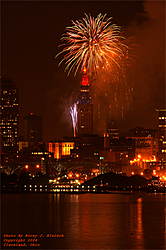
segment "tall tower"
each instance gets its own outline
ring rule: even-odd
[[[32,113],[28,116],[25,116],[24,119],[24,140],[31,141],[36,141],[41,142],[42,140],[42,116],[37,116]]]
[[[157,112],[158,110],[158,151],[159,161],[166,161],[166,109],[156,109]]]
[[[79,101],[78,99],[77,106],[77,137],[81,136],[82,135],[92,135],[93,133],[93,106],[90,95],[89,94],[89,83],[87,75],[87,71],[84,67],[83,72],[82,79],[81,83]]]
[[[18,130],[18,90],[14,81],[12,77],[2,77],[1,80],[1,109],[0,113],[1,117],[0,128],[1,143],[2,147],[1,149],[2,153],[17,152]]]

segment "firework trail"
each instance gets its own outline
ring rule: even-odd
[[[76,75],[78,71],[83,69],[85,67],[87,68],[89,73],[94,72],[96,73],[98,69],[102,68],[107,71],[111,71],[114,66],[120,67],[121,61],[123,60],[124,52],[127,48],[127,45],[123,44],[124,38],[121,34],[121,27],[115,24],[111,24],[112,17],[106,19],[106,14],[104,15],[100,14],[95,18],[87,15],[81,20],[72,21],[73,26],[66,28],[66,32],[60,39],[65,43],[59,46],[65,46],[61,52],[56,55],[56,57],[63,53],[65,53],[64,57],[59,64],[60,65],[64,60],[66,65],[65,71],[66,69],[69,75],[72,70],[76,73],[73,74]]]
[[[72,118],[73,126],[74,133],[74,137],[76,137],[77,122],[77,106],[75,102],[73,107],[70,107],[70,113]]]

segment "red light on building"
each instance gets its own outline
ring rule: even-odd
[[[83,71],[83,73],[87,73],[87,70],[84,66]]]
[[[83,72],[81,85],[84,86],[89,86],[89,83],[87,75],[87,70],[84,66]]]
[[[30,114],[33,115],[33,113]]]
[[[89,86],[89,83],[87,75],[83,75],[82,79],[82,83],[80,83],[84,86]]]

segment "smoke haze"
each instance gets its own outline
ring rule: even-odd
[[[138,45],[138,56],[140,59],[140,63],[137,69],[134,80],[133,110],[132,114],[128,118],[130,122],[129,126],[137,126],[135,125],[143,126],[149,128],[157,127],[157,114],[155,110],[157,108],[165,108],[165,1],[147,1],[143,3],[145,14],[137,14],[136,18],[127,28],[126,33],[132,35]],[[132,117],[132,120],[129,118]]]

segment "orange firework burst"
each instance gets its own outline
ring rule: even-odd
[[[65,53],[64,57],[59,64],[60,65],[64,60],[66,65],[65,71],[66,69],[69,75],[73,69],[75,75],[77,74],[78,70],[82,70],[85,66],[89,72],[96,72],[101,67],[108,71],[112,70],[113,67],[116,66],[120,68],[121,63],[128,47],[122,42],[126,39],[121,35],[121,27],[115,24],[111,24],[112,17],[106,19],[106,15],[99,14],[96,19],[90,15],[85,14],[85,16],[82,20],[76,21],[72,21],[73,26],[66,28],[66,32],[61,39],[64,43],[60,46],[65,46],[61,52],[56,55],[56,57],[61,54]]]

